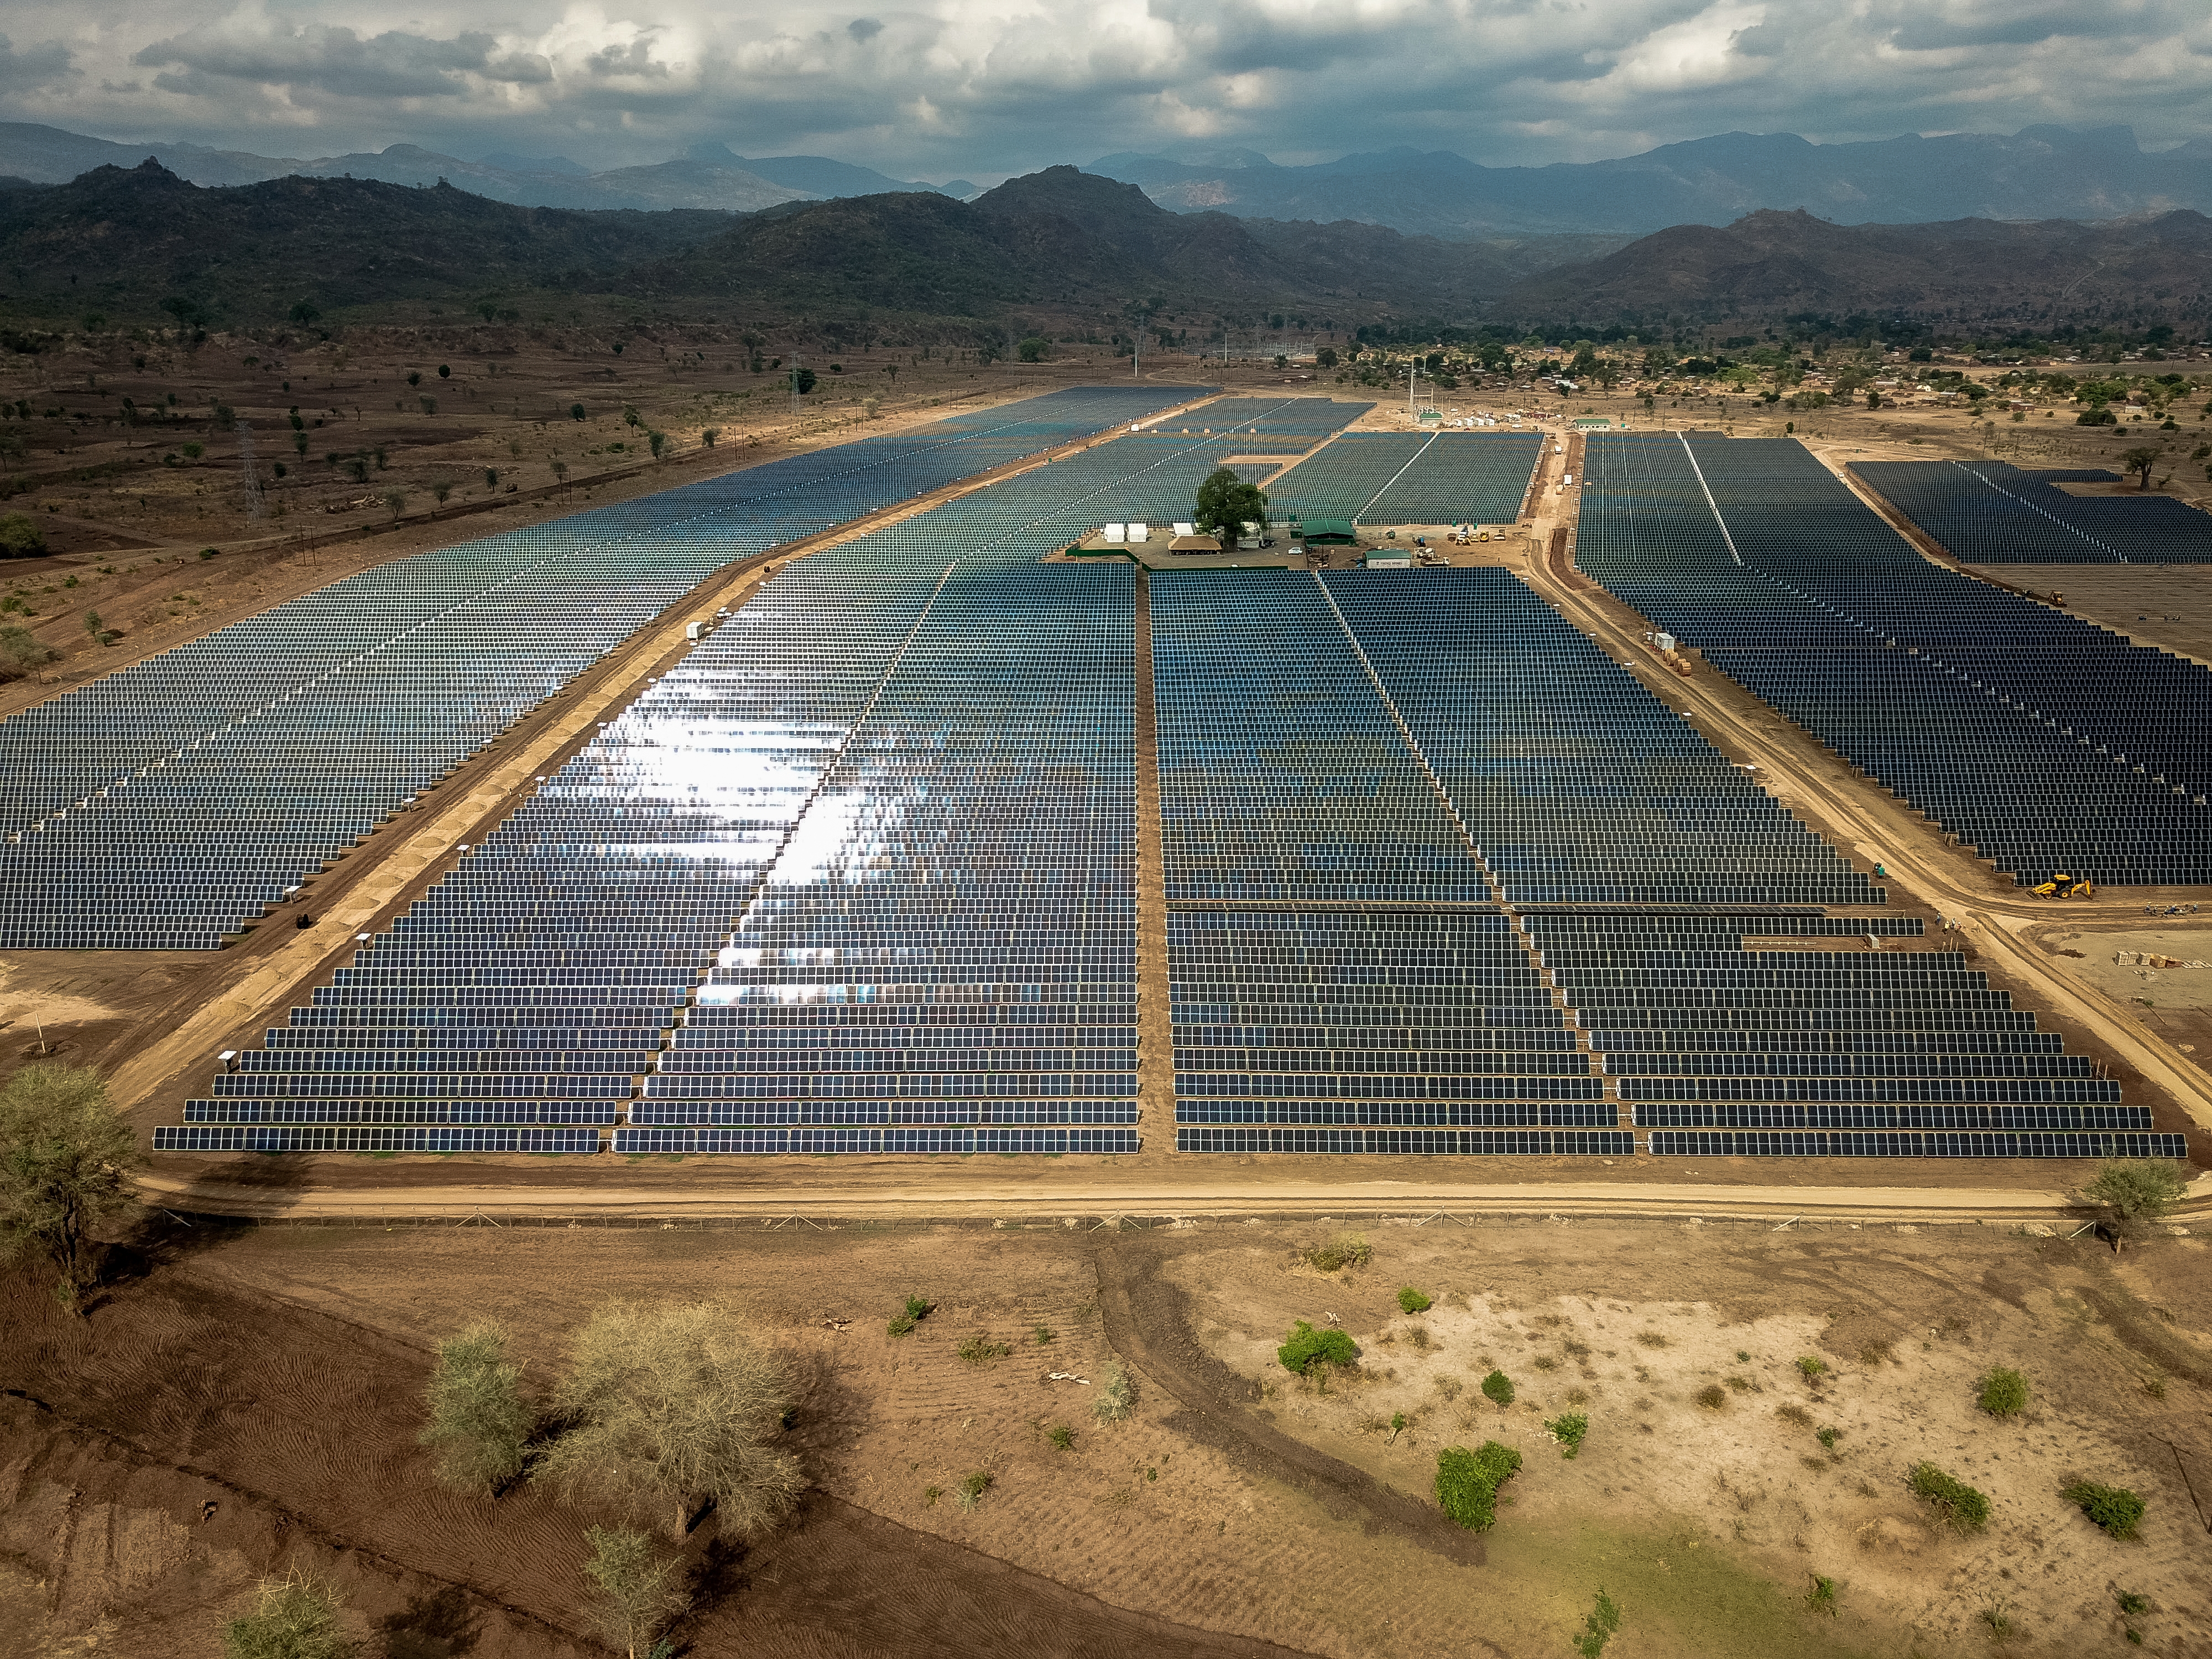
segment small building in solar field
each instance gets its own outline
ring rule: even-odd
[[[1304,539],[1309,545],[1352,545],[1357,540],[1350,520],[1310,517],[1303,520]]]
[[[1371,569],[1413,568],[1413,562],[1411,550],[1402,547],[1370,548],[1364,555],[1362,562],[1364,568]]]
[[[1218,554],[1222,551],[1220,542],[1214,536],[1188,533],[1176,535],[1170,542],[1169,550],[1171,555],[1205,555]]]

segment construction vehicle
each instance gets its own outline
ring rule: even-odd
[[[2077,880],[2069,874],[2059,872],[2051,879],[2034,887],[2031,891],[2038,897],[2093,898],[2094,894],[2094,882],[2087,878]]]

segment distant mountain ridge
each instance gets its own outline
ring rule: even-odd
[[[2212,213],[2212,140],[2199,138],[2166,152],[2144,152],[2127,125],[2084,131],[2033,125],[2014,135],[1967,134],[1820,145],[1792,135],[1725,134],[1666,146],[1619,160],[1516,167],[1486,167],[1448,151],[1419,152],[1406,146],[1310,166],[1279,167],[1249,149],[1201,154],[1185,160],[1125,152],[1100,158],[1085,170],[1140,185],[1152,199],[1177,212],[1224,211],[1243,217],[1364,221],[1413,234],[1464,240],[1509,233],[1576,231],[1645,234],[1680,224],[1725,225],[1758,210],[1802,208],[1838,223],[1923,223],[1972,218],[2102,220],[2188,208]]]
[[[0,123],[0,172],[40,183],[61,184],[102,165],[130,168],[150,157],[185,181],[204,186],[234,187],[289,176],[358,179],[426,187],[443,178],[456,188],[516,206],[588,210],[698,209],[747,213],[789,201],[935,189],[935,185],[894,179],[866,167],[818,156],[788,156],[747,160],[714,142],[694,145],[685,155],[660,164],[592,173],[565,157],[537,158],[502,154],[473,162],[404,143],[382,150],[312,159],[271,157],[180,143],[120,144],[31,124]]]
[[[1771,320],[1797,315],[1906,317],[1940,329],[2040,331],[2058,323],[2203,324],[2212,318],[2212,219],[2191,209],[2139,219],[2090,225],[2066,221],[2001,222],[1982,218],[1915,225],[1836,225],[1805,212],[1758,211],[1723,228],[1687,224],[1666,229],[1593,261],[1560,266],[1527,279],[1498,296],[1487,314],[1517,325],[1586,321],[1628,325],[1676,319],[1698,323]]]

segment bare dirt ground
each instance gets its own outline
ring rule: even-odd
[[[2211,1498],[2212,1282],[2197,1237],[2157,1237],[2122,1255],[2042,1228],[1438,1223],[1370,1230],[1371,1263],[1324,1275],[1296,1260],[1331,1224],[818,1224],[714,1230],[225,1228],[163,1223],[88,1321],[67,1320],[25,1273],[0,1284],[0,1561],[1,1654],[214,1655],[214,1627],[261,1573],[307,1565],[331,1576],[386,1654],[580,1654],[581,1515],[526,1483],[496,1501],[439,1490],[413,1437],[431,1342],[480,1315],[506,1321],[542,1388],[588,1307],[604,1297],[711,1293],[789,1355],[804,1384],[793,1435],[817,1487],[791,1528],[750,1549],[695,1533],[685,1552],[701,1604],[678,1635],[696,1654],[1536,1655],[1565,1651],[1602,1587],[1622,1608],[1618,1656],[2121,1652],[2120,1591],[2147,1596],[2143,1651],[2212,1654],[2212,1560],[2188,1482]],[[1491,1438],[1523,1454],[1495,1530],[1477,1537],[1449,1526],[1430,1492],[1438,1448]],[[1294,1319],[1341,1325],[1364,1356],[1323,1386],[1285,1373],[1272,1353]],[[1990,1495],[1987,1532],[1954,1534],[1904,1485],[1923,1458]],[[2108,1540],[2057,1495],[2081,1476],[2135,1488],[2149,1502],[2140,1542]],[[2023,1368],[2033,1394],[2024,1417],[2002,1423],[1972,1408],[1973,1381],[1991,1363]],[[1136,1378],[1133,1419],[1100,1425],[1088,1409],[1109,1364]],[[1570,1408],[1589,1417],[1589,1439],[1570,1462],[1542,1425]],[[913,1336],[890,1339],[882,1322],[910,1293],[938,1304]],[[977,1469],[994,1482],[973,1514],[948,1495]],[[1837,1617],[1808,1607],[1814,1574],[1835,1581]],[[1479,1391],[1493,1366],[1516,1384],[1510,1410]],[[1408,1284],[1436,1304],[1408,1317],[1394,1298]],[[2008,1621],[2009,1644],[1993,1650],[1986,1613]],[[964,1361],[957,1350],[975,1337],[1001,1352]]]

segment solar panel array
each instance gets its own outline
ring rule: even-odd
[[[1206,433],[1119,439],[786,566],[443,877],[155,1140],[161,1150],[592,1152],[631,1154],[1127,1152],[1137,1150],[1135,573],[1126,562],[1041,562],[1121,502],[1192,488],[1225,440]],[[1155,573],[1149,584],[1179,1149],[1194,1152],[1632,1155],[1635,1122],[1660,1154],[1936,1157],[2179,1156],[2185,1148],[1954,953],[1912,948],[1917,921],[1814,908],[1880,905],[1884,895],[1504,571]],[[1672,582],[1724,586],[1744,616],[1787,590],[1732,556],[1698,482],[1650,467],[1614,499]],[[1759,511],[1772,479],[1708,459],[1747,558],[1779,556]],[[1141,408],[1061,397],[1018,411],[1124,423]],[[1855,522],[1816,500],[1815,528],[1849,548]],[[1315,417],[1255,399],[1247,424]],[[1821,946],[1870,933],[1881,952]],[[1778,934],[1807,948],[1747,950]]]
[[[842,446],[382,566],[161,653],[0,723],[0,948],[211,949],[313,875],[720,567],[1155,407],[1176,388],[1080,388],[901,434]]]
[[[1831,936],[1849,930],[1892,939],[1921,933],[1917,919],[1850,920],[1797,914],[1698,915],[1595,910],[1528,913],[1524,923],[1553,984],[1557,984],[1656,1155],[1929,1158],[2185,1157],[2184,1136],[2154,1133],[2148,1109],[2122,1105],[2119,1087],[2085,1057],[2071,1054],[1954,951],[1745,949],[1746,936]]]
[[[1589,440],[1577,562],[1614,593],[1911,803],[2026,884],[2061,872],[2107,884],[2212,881],[2212,675],[2198,665],[1927,562],[1794,441],[1597,434]]]
[[[1853,462],[1850,468],[1958,559],[1975,563],[2212,563],[2212,516],[2169,496],[2075,497],[2052,486],[2059,482],[2104,481],[2115,476],[2097,468],[2027,471],[1996,461]]]
[[[1271,510],[1278,518],[1322,518],[1354,521],[1360,512],[1436,440],[1437,434],[1353,434],[1340,435],[1282,477],[1272,497]]]
[[[1179,1149],[1197,1152],[1493,1153],[1628,1152],[1626,1135],[1499,908],[1483,867],[1379,690],[1327,589],[1308,574],[1274,571],[1160,574],[1150,584]]]
[[[1443,432],[1355,515],[1358,523],[1384,526],[1509,523],[1516,520],[1545,441],[1540,434],[1470,434]]]
[[[305,1007],[155,1139],[161,1150],[595,1151],[604,1125],[623,1152],[1109,1151],[1134,1149],[1133,574],[1128,566],[1039,566],[1103,497],[1138,475],[1188,461],[1115,444],[1055,463],[781,568],[735,617],[645,693]],[[1083,416],[1126,421],[1133,398]]]

